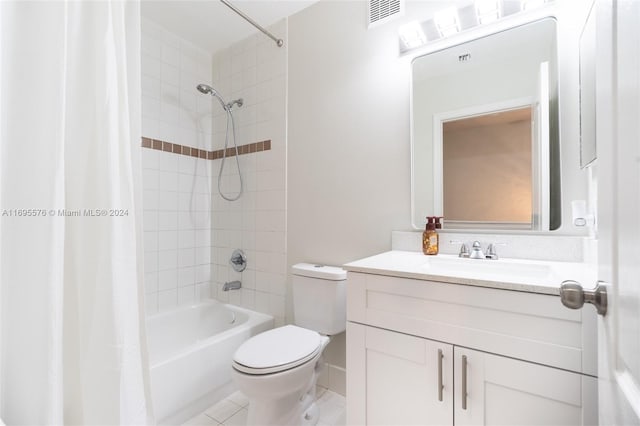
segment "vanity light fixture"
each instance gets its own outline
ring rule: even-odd
[[[521,9],[522,11],[529,10],[536,8],[544,4],[546,0],[521,0]]]
[[[475,0],[475,8],[477,19],[479,24],[486,24],[498,20],[501,16],[501,0]]]
[[[424,45],[427,41],[426,36],[422,28],[422,25],[418,22],[412,22],[399,27],[399,35],[401,43],[409,49],[410,49]]]
[[[430,43],[438,41],[478,26],[490,25],[508,16],[525,13],[555,1],[553,0],[469,0],[459,7],[450,7],[435,13],[432,18],[424,21],[407,24],[398,28],[399,48],[401,55]]]
[[[454,7],[451,7],[438,12],[434,13],[434,22],[438,31],[442,37],[450,36],[459,32],[461,28],[460,27],[460,22],[458,14],[458,10]]]

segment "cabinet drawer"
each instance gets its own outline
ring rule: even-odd
[[[347,288],[347,320],[507,356],[583,373],[595,375],[597,370],[596,354],[595,313],[587,310],[570,310],[562,306],[557,296],[546,295],[419,280],[349,272]]]

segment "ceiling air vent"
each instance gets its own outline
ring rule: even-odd
[[[404,14],[404,0],[369,0],[368,5],[368,27],[371,28],[380,24],[387,22]]]

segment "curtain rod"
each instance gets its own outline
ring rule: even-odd
[[[232,10],[252,25],[270,38],[276,43],[278,47],[282,47],[284,43],[283,40],[276,37],[270,32],[256,22],[236,7],[226,0],[220,0],[221,2]]]

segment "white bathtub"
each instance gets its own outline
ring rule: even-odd
[[[266,330],[273,328],[273,317],[212,300],[208,300],[193,306],[184,307],[150,316],[146,319],[150,364],[151,391],[156,421],[161,424],[179,424],[206,409],[215,402],[233,391],[234,387],[231,382],[231,368],[232,356],[240,344],[252,336]]]

